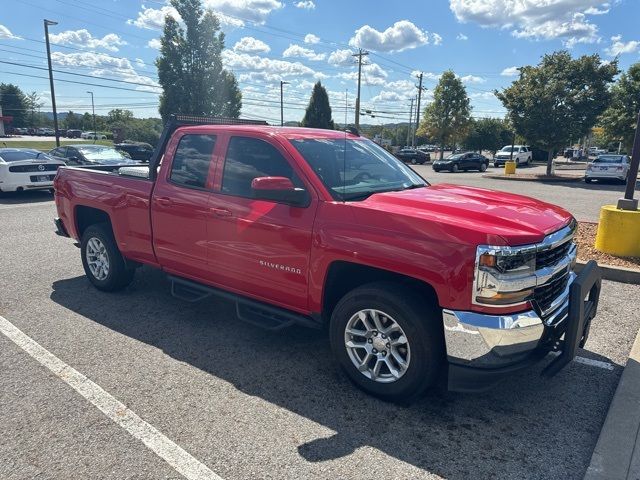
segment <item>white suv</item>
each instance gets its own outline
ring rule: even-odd
[[[517,163],[519,165],[529,165],[531,161],[532,155],[531,149],[527,146],[519,145],[513,145],[513,158]],[[512,147],[511,145],[507,145],[497,152],[493,160],[494,167],[499,167],[504,165],[511,157],[511,151]]]

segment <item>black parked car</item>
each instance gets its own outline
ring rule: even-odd
[[[482,172],[486,171],[490,161],[484,156],[478,153],[472,152],[467,152],[450,155],[446,158],[442,160],[436,160],[433,164],[433,169],[436,173],[442,170],[446,170],[453,172],[472,170],[478,170]]]
[[[416,149],[410,148],[403,148],[396,153],[396,157],[405,163],[418,164],[423,164],[431,160],[430,154]]]
[[[114,145],[115,149],[125,152],[133,159],[139,161],[148,162],[151,157],[153,153],[153,148],[150,144],[144,143],[121,143]]]
[[[125,153],[108,146],[88,144],[79,144],[75,145],[61,146],[48,152],[49,155],[65,161],[67,165],[71,166],[86,165],[136,165],[140,162],[133,160]]]

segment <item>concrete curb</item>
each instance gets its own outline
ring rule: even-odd
[[[517,177],[518,174],[510,175],[489,174],[485,174],[481,176],[485,178],[502,180],[515,181],[527,181],[531,182],[554,183],[579,182],[583,181],[583,176],[559,176],[547,178],[523,177]]]
[[[602,274],[602,279],[623,283],[636,284],[640,284],[640,270],[636,270],[622,267],[618,267],[604,264],[599,264]],[[586,262],[580,260],[576,262],[575,271],[579,273],[586,263]]]
[[[640,478],[640,332],[636,338],[615,393],[585,476],[584,480],[635,480]]]

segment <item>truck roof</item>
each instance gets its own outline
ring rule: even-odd
[[[358,136],[348,132],[337,130],[330,130],[314,128],[298,127],[264,126],[266,125],[204,125],[190,126],[186,125],[178,128],[177,131],[184,129],[195,131],[201,130],[206,131],[227,131],[253,133],[264,133],[283,137],[288,139],[307,138],[341,139],[348,138],[362,138]]]

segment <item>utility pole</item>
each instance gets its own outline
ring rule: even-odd
[[[280,104],[281,110],[281,126],[285,125],[284,124],[283,107],[283,85],[285,84],[289,84],[290,82],[280,80]]]
[[[51,56],[49,39],[48,26],[58,25],[58,22],[43,19],[44,25],[45,35],[48,66],[50,85],[51,95],[53,114],[54,126],[56,142],[56,146],[59,147],[60,143],[58,125],[56,105],[55,99],[54,82],[53,78]]]
[[[409,125],[407,135],[407,140],[406,145],[408,146],[412,134],[412,130],[413,110],[413,106],[414,98],[412,98],[411,101],[410,110],[409,121]]]
[[[638,199],[634,199],[634,194],[640,162],[640,111],[638,115],[636,130],[634,138],[634,142],[631,153],[631,162],[626,181],[625,196],[617,201],[617,209],[637,211],[638,209]]]
[[[358,72],[357,91],[357,95],[355,108],[356,112],[355,113],[355,128],[359,130],[360,112],[360,97],[361,75],[362,61],[362,57],[369,55],[369,52],[364,51],[361,49],[359,49],[358,53],[351,56],[358,57]]]
[[[91,95],[92,103],[93,123],[94,137],[94,145],[95,143],[97,138],[96,121],[95,113],[94,100],[94,94],[92,91],[88,91],[85,93],[89,93]]]
[[[418,76],[419,81],[419,85],[417,86],[418,90],[418,95],[416,113],[416,127],[414,130],[413,138],[412,142],[412,146],[415,146],[415,138],[417,130],[419,126],[420,114],[421,98],[421,94],[423,90],[422,84],[423,80],[423,73],[421,72]]]

